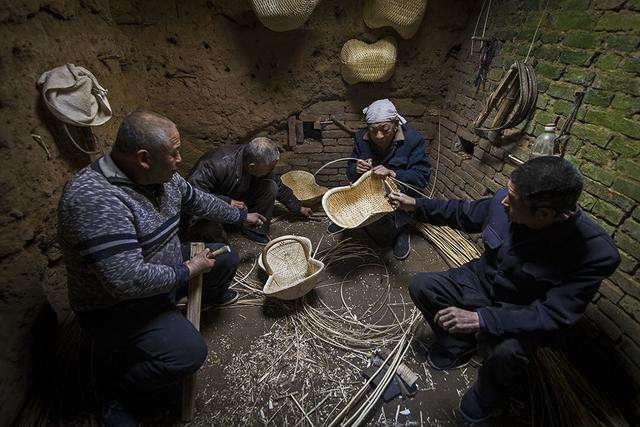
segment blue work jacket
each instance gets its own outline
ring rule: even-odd
[[[569,219],[554,224],[542,230],[535,230],[511,222],[501,202],[507,193],[507,189],[501,189],[492,197],[475,201],[453,200],[418,199],[416,206],[416,219],[434,224],[446,225],[470,233],[482,233],[484,251],[481,257],[451,271],[452,277],[459,283],[481,291],[477,301],[468,301],[468,305],[476,307],[481,319],[481,330],[495,335],[541,333],[554,332],[574,324],[584,312],[587,305],[594,296],[602,280],[612,274],[620,263],[620,256],[611,239],[601,227],[579,209]]]
[[[352,157],[365,160],[372,159],[374,166],[383,165],[396,173],[396,179],[420,188],[426,187],[431,171],[431,166],[426,155],[426,144],[422,135],[407,124],[403,124],[399,129],[389,150],[383,154],[378,154],[371,146],[366,128],[360,129],[356,132]],[[356,160],[348,162],[347,175],[351,182],[355,182],[360,176],[356,171]]]

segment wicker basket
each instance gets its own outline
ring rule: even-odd
[[[363,82],[383,82],[389,80],[393,74],[395,66],[397,54],[397,46],[394,37],[386,37],[372,44],[370,44],[354,39],[348,40],[343,46],[341,52],[341,72],[344,79],[347,83],[352,84]]]
[[[291,300],[299,298],[308,293],[315,285],[324,266],[322,262],[311,258],[312,245],[308,238],[297,236],[290,235],[277,238],[269,242],[262,252],[260,263],[269,276],[263,288],[265,295],[285,300]]]
[[[386,196],[389,191],[398,191],[397,187],[393,181],[372,176],[372,171],[364,173],[353,185],[331,189],[323,196],[322,205],[329,219],[339,226],[345,228],[355,228],[364,226],[376,221],[386,214],[394,210]]]
[[[312,13],[320,0],[251,0],[251,5],[256,15],[263,25],[272,30],[280,32],[292,30],[298,28],[304,24]]]
[[[321,186],[317,184],[314,175],[306,171],[294,170],[286,173],[281,176],[282,183],[291,189],[298,200],[304,205],[311,205],[320,200],[328,188]]]
[[[427,3],[427,0],[365,0],[363,11],[363,17],[366,25],[372,28],[377,28],[389,26],[395,29],[405,40],[413,37],[417,31],[422,21]]]

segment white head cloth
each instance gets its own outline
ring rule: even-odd
[[[373,102],[368,107],[363,109],[363,113],[367,124],[379,123],[381,122],[397,120],[402,124],[408,122],[400,115],[399,115],[394,104],[388,99],[381,99]]]

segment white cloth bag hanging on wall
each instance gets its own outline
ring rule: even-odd
[[[107,90],[100,85],[94,75],[87,69],[70,63],[50,70],[42,74],[37,81],[45,104],[51,112],[55,116],[64,123],[79,126],[98,126],[109,120],[113,114],[107,98]]]

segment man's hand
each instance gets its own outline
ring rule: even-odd
[[[384,177],[390,176],[394,178],[396,177],[396,173],[382,165],[376,165],[372,170],[373,175],[377,177],[383,178]]]
[[[307,207],[301,207],[299,213],[306,218],[310,218],[313,213],[312,209],[311,209]]]
[[[356,167],[356,171],[358,174],[362,174],[370,170],[372,166],[372,159],[368,159],[364,160],[360,159],[357,162]]]
[[[229,204],[234,207],[237,208],[247,210],[247,208],[244,202],[232,199]]]
[[[210,249],[206,248],[197,254],[192,258],[184,263],[189,270],[190,278],[198,274],[203,273],[209,272],[215,264],[215,259],[212,257],[210,257],[211,253]]]
[[[250,228],[257,228],[262,226],[267,221],[265,217],[258,213],[248,213],[245,222],[242,224]]]
[[[408,211],[414,211],[416,204],[416,199],[408,196],[406,194],[399,192],[391,192],[387,196],[393,208]]]
[[[449,307],[437,312],[434,319],[436,323],[449,333],[470,334],[475,333],[480,331],[480,321],[478,313],[474,311],[468,311],[455,307]]]

